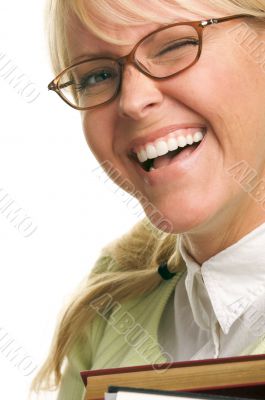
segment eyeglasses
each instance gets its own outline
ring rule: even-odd
[[[203,31],[205,27],[239,18],[250,17],[253,15],[243,14],[236,15],[206,20],[171,24],[153,31],[143,38],[137,43],[129,54],[118,59],[107,57],[91,58],[74,64],[64,70],[48,85],[48,89],[54,91],[69,105],[78,110],[86,110],[93,109],[113,101],[120,91],[124,66],[128,63],[132,64],[145,75],[155,80],[161,80],[170,78],[189,68],[199,60],[202,50],[202,45]]]

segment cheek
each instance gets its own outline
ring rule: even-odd
[[[261,89],[261,85],[254,77],[258,75],[257,66],[253,66],[253,62],[237,51],[235,51],[231,54],[221,53],[222,56],[217,57],[205,51],[199,62],[190,69],[164,84],[165,91],[171,99],[183,104],[191,110],[199,115],[210,124],[216,133],[224,131],[231,132],[241,130],[249,125],[251,120],[251,124],[253,127],[253,117],[260,121],[261,104],[265,104],[265,88]],[[263,80],[263,87],[265,82],[265,73]],[[262,110],[262,116],[265,117],[265,113]],[[253,111],[253,104],[255,108]]]
[[[112,158],[112,149],[113,129],[112,131],[113,123],[111,120],[111,116],[109,113],[98,110],[93,110],[91,111],[86,111],[81,113],[81,118],[83,131],[88,145],[95,157],[99,162]]]
[[[252,59],[237,48],[233,54],[218,60],[213,60],[209,69],[204,63],[195,72],[196,78],[190,77],[191,94],[189,97],[189,104],[208,121],[211,126],[224,155],[224,165],[231,165],[240,160],[245,160],[254,168],[258,171],[261,171],[265,164],[265,111],[265,75],[261,70],[261,66],[254,63]]]
[[[220,65],[211,65],[211,68],[203,62],[195,65],[190,69],[182,73],[176,77],[163,83],[163,90],[173,103],[177,101],[180,104],[182,104],[192,112],[200,115],[205,119],[210,119],[216,115],[216,111],[220,109],[225,104],[224,99],[226,99],[229,92],[229,83],[227,79],[226,80],[227,74],[226,68],[220,68]]]

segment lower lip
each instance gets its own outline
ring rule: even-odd
[[[207,131],[204,137],[197,148],[190,154],[186,158],[182,157],[178,158],[176,155],[176,159],[173,158],[170,164],[164,167],[159,168],[148,172],[141,167],[137,161],[134,161],[137,171],[141,176],[145,182],[152,186],[158,184],[164,184],[168,182],[172,181],[172,179],[180,178],[193,169],[198,166],[199,158],[205,147],[206,143],[206,139],[208,135]]]

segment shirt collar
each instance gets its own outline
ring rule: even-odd
[[[206,304],[205,297],[203,302],[199,301],[195,294],[199,295],[203,295],[203,290],[197,291],[196,287],[204,285],[215,315],[224,333],[228,333],[232,324],[244,314],[251,304],[253,304],[258,297],[265,293],[265,222],[237,242],[217,254],[206,261],[200,266],[187,252],[181,235],[180,234],[179,249],[181,254],[187,266],[187,272],[186,285],[188,296],[195,319],[199,323],[200,316],[209,311],[209,307],[203,308],[202,304]]]

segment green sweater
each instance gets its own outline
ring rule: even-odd
[[[68,358],[68,363],[64,372],[57,400],[80,400],[84,398],[85,388],[80,376],[80,370],[93,369],[110,368],[166,362],[172,361],[169,356],[164,352],[158,342],[158,330],[160,319],[164,311],[171,294],[172,294],[183,272],[181,272],[169,281],[164,281],[153,291],[147,295],[138,297],[121,304],[115,304],[114,310],[111,314],[107,311],[113,303],[110,293],[103,296],[110,301],[107,306],[91,323],[87,332],[87,340],[85,345],[80,346],[76,345],[74,350]],[[265,353],[265,336],[252,346],[244,350],[240,355],[253,354],[261,354]],[[91,307],[95,307],[92,302]]]

